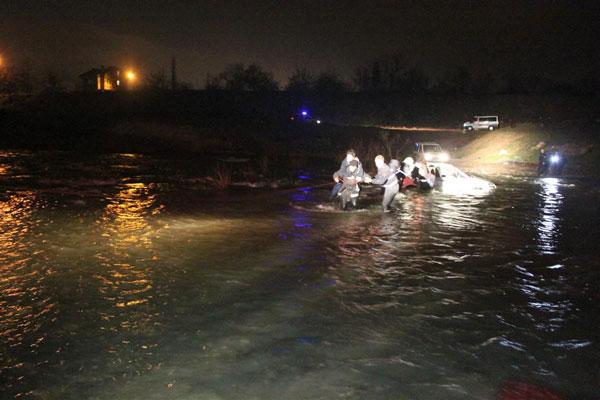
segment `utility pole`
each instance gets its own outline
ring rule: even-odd
[[[174,92],[177,88],[177,84],[176,67],[176,60],[173,56],[171,66],[171,88]]]

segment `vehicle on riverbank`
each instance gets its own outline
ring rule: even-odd
[[[415,161],[420,162],[424,162],[428,163],[433,162],[447,162],[450,158],[448,152],[444,151],[442,147],[438,143],[434,142],[416,142],[415,145],[415,152],[414,157]]]
[[[499,121],[498,116],[474,116],[471,121],[463,122],[463,130],[471,131],[476,130],[487,130],[492,131],[499,128]]]

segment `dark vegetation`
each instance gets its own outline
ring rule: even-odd
[[[519,80],[514,77],[495,78],[487,76],[474,78],[464,69],[451,70],[444,79],[434,82],[416,67],[406,66],[399,57],[387,57],[356,69],[351,85],[331,70],[315,75],[306,70],[298,70],[291,76],[285,89],[281,91],[270,73],[255,65],[234,64],[216,76],[209,76],[205,90],[192,90],[190,85],[181,83],[172,91],[164,72],[149,75],[145,85],[134,91],[96,93],[66,90],[56,74],[49,73],[35,80],[28,71],[5,71],[0,74],[0,148],[54,149],[99,152],[134,152],[159,154],[171,157],[203,157],[208,161],[225,157],[247,158],[252,162],[243,166],[246,178],[290,174],[312,167],[323,174],[336,167],[346,148],[354,147],[371,170],[370,160],[379,152],[387,157],[400,157],[409,152],[414,140],[438,140],[453,150],[476,137],[455,133],[400,133],[381,129],[377,126],[423,126],[456,129],[473,114],[498,114],[505,128],[527,123],[539,126],[565,127],[567,134],[596,136],[600,114],[596,96],[598,85],[593,82],[580,86],[568,86],[532,79]],[[310,110],[312,119],[290,121],[302,109]],[[221,168],[217,173],[219,181],[227,181],[227,171]],[[314,124],[317,118],[323,121],[321,125]]]

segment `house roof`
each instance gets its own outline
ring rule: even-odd
[[[115,73],[121,70],[119,68],[115,66],[108,66],[110,67],[98,68],[94,68],[79,75],[79,77],[84,79],[87,78],[95,78],[98,74],[105,73]]]

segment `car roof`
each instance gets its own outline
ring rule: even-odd
[[[498,116],[496,115],[476,115],[473,117],[482,118],[490,118],[490,117],[494,118],[498,118]]]
[[[418,142],[415,144],[422,145],[438,145],[439,147],[439,143],[435,142]]]

